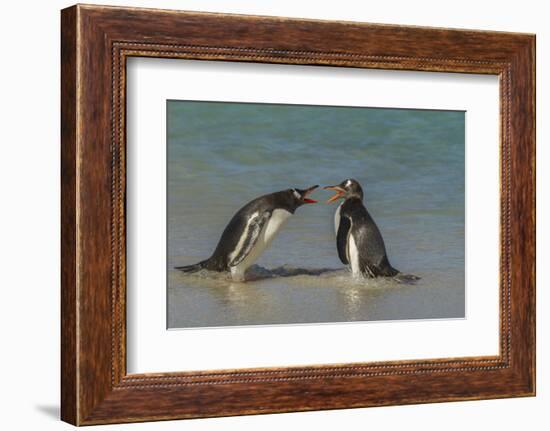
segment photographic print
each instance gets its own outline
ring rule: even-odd
[[[167,105],[167,237],[168,251],[167,274],[168,329],[184,328],[423,319],[465,318],[465,112],[459,111],[168,100]]]
[[[152,9],[75,5],[61,11],[61,388],[60,417],[72,425],[91,425],[518,397],[536,395],[536,321],[535,34],[470,30]]]

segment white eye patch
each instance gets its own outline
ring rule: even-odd
[[[349,187],[352,183],[350,179],[349,178],[346,182],[346,187]]]
[[[301,195],[294,189],[293,188],[293,192],[294,196],[298,199],[301,199]]]

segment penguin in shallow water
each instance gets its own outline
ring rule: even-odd
[[[342,198],[343,202],[338,206],[335,215],[335,226],[338,255],[343,264],[350,266],[354,276],[363,276],[368,278],[381,277],[396,277],[400,281],[411,281],[418,280],[417,276],[402,274],[396,269],[391,266],[387,256],[384,242],[380,231],[363,203],[363,191],[359,183],[353,179],[348,179],[337,185],[323,187],[327,190],[332,190],[337,193],[326,201],[330,203]]]
[[[260,256],[269,245],[280,229],[297,208],[305,204],[315,203],[318,201],[308,198],[309,194],[319,186],[315,185],[307,189],[289,189],[261,196],[251,201],[241,208],[232,218],[224,230],[217,246],[211,257],[196,264],[178,267],[176,269],[186,272],[195,272],[203,269],[221,272],[229,271],[234,280],[243,280],[246,271]]]

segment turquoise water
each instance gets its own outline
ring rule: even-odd
[[[272,324],[359,321],[465,317],[464,253],[464,166],[465,112],[444,111],[203,102],[169,101],[167,105],[168,185],[168,328]],[[252,269],[247,282],[237,283],[220,274],[184,274],[173,269],[177,265],[191,264],[210,256],[226,224],[238,209],[257,196],[292,187],[304,188],[313,184],[333,185],[349,177],[357,179],[363,186],[366,206],[382,232],[390,261],[399,270],[423,277],[415,286],[384,279],[353,281],[337,257],[333,221],[336,204],[322,204],[332,193],[320,190],[311,195],[322,203],[300,207]]]

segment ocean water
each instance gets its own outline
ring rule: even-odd
[[[447,111],[176,101],[167,101],[168,187],[168,260],[167,264],[168,296],[168,328],[174,328],[445,318],[462,318],[465,314],[465,194],[464,171],[465,112]],[[319,190],[310,196],[321,203],[301,206],[251,270],[247,282],[233,282],[227,275],[210,273],[184,274],[173,267],[199,262],[211,255],[225,226],[236,211],[257,196],[292,187],[304,188],[315,184],[332,185],[350,177],[359,180],[364,190],[364,203],[381,230],[390,262],[396,269],[422,277],[416,284],[403,284],[391,279],[354,280],[337,257],[333,219],[337,204],[324,204],[333,192]]]

